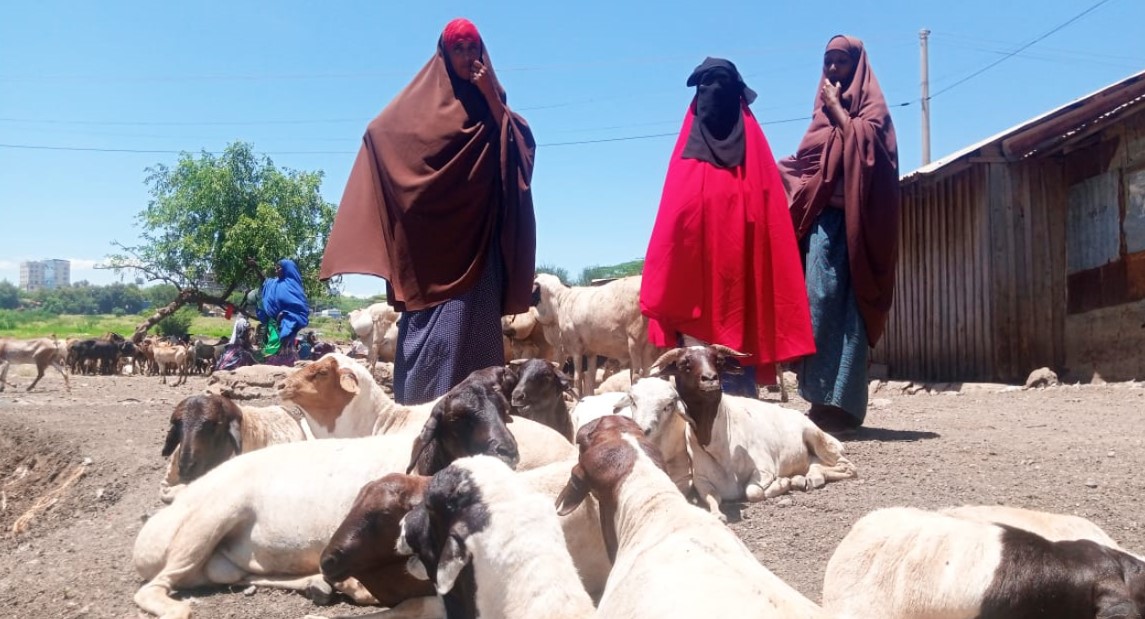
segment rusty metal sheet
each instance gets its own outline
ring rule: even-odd
[[[1126,173],[1125,179],[1128,192],[1128,196],[1125,220],[1123,224],[1127,248],[1127,252],[1132,253],[1145,251],[1145,169]]]
[[[1102,266],[1118,258],[1120,246],[1120,222],[1118,200],[1118,171],[1114,170],[1087,179],[1070,186],[1068,194],[1067,246],[1068,273],[1073,273]]]

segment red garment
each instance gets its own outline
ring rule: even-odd
[[[442,38],[446,47],[450,46],[459,40],[465,39],[469,40],[480,41],[480,36],[474,24],[465,18],[456,18],[448,23],[443,30]]]
[[[748,107],[743,108],[746,145],[744,164],[726,170],[701,160],[680,158],[696,115],[690,105],[670,163],[659,209],[647,253],[641,287],[641,311],[650,318],[649,338],[656,346],[675,347],[676,331],[753,355],[742,364],[765,366],[811,354],[815,351],[803,271],[782,181],[764,134]]]

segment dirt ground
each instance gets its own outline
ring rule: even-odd
[[[857,518],[880,506],[905,505],[932,508],[961,504],[1006,504],[1080,515],[1092,519],[1126,547],[1145,551],[1144,517],[1137,511],[1145,486],[1145,431],[1145,384],[1065,386],[1033,391],[965,387],[961,393],[906,395],[885,390],[875,395],[866,428],[845,446],[862,479],[830,484],[824,489],[733,510],[732,525],[764,565],[812,599],[818,600],[822,576],[832,550]],[[138,617],[132,596],[141,583],[131,564],[132,545],[145,517],[161,508],[157,490],[165,465],[159,455],[171,408],[181,397],[202,391],[207,379],[194,377],[178,389],[160,385],[157,378],[74,377],[72,394],[64,393],[59,376],[46,376],[35,392],[25,394],[29,368],[15,368],[11,380],[21,386],[0,395],[0,617]],[[300,595],[263,589],[247,593],[238,588],[189,592],[199,617],[296,618],[309,614],[352,614],[366,611],[344,604],[319,608]]]

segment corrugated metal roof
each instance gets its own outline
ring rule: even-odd
[[[1000,145],[1007,158],[1018,160],[1057,145],[1093,125],[1145,102],[1145,70],[1119,81],[966,147],[904,175],[901,181],[906,182],[937,173],[947,166],[971,155],[989,146]]]

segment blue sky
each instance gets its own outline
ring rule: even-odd
[[[456,15],[472,18],[482,33],[511,105],[531,123],[539,143],[534,183],[538,228],[538,261],[570,269],[639,258],[645,251],[671,149],[692,91],[683,85],[692,68],[708,55],[731,58],[760,96],[753,107],[777,156],[793,152],[807,124],[810,111],[824,44],[841,31],[863,38],[889,103],[912,102],[894,110],[903,173],[920,165],[918,30],[929,28],[932,95],[1094,5],[1097,0],[989,1],[890,1],[856,4],[852,2],[592,2],[567,3],[353,2],[41,2],[7,3],[0,10],[0,145],[156,151],[217,151],[233,140],[247,140],[283,167],[325,171],[324,196],[337,204],[365,125],[431,56],[440,28]],[[20,259],[73,258],[73,278],[106,284],[117,279],[111,272],[91,270],[110,252],[112,239],[130,244],[138,237],[133,218],[147,203],[144,168],[177,159],[173,152],[99,152],[0,147],[0,279],[17,280]],[[932,103],[932,156],[936,158],[1145,68],[1145,3],[1135,0],[1108,0],[1093,12],[994,68],[935,97]],[[357,277],[347,280],[346,292],[365,296],[385,289],[380,279]]]

